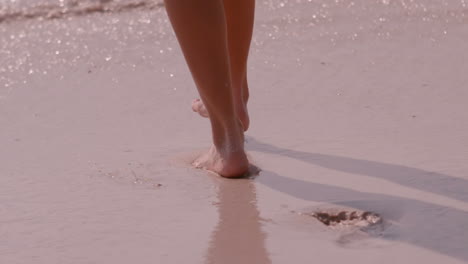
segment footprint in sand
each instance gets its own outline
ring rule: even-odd
[[[376,225],[382,222],[382,219],[380,215],[372,212],[366,211],[344,211],[333,212],[327,211],[320,211],[314,212],[311,216],[315,218],[327,226],[346,226],[367,227],[371,226]]]
[[[374,238],[381,238],[385,235],[385,231],[389,225],[383,218],[381,215],[370,211],[364,211],[347,208],[328,208],[324,209],[322,208],[306,213],[302,212],[301,215],[309,216],[314,218],[331,230],[337,233],[336,241],[340,246],[349,247],[379,247],[389,243],[382,240],[371,239]]]

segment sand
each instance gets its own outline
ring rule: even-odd
[[[250,64],[251,101],[249,107],[252,123],[247,135],[247,148],[252,162],[262,170],[257,177],[239,180],[227,180],[186,165],[196,154],[210,144],[208,121],[191,112],[190,103],[197,95],[162,5],[119,8],[131,1],[102,1],[97,11],[80,6],[54,19],[38,12],[42,7],[28,7],[37,17],[18,12],[0,23],[0,263],[402,263],[468,263],[468,257],[468,52],[468,8],[465,1],[393,0],[384,1],[266,0],[257,2],[257,15]],[[326,226],[313,215],[318,212],[339,213],[372,211],[382,218],[375,223],[352,220]],[[11,14],[17,11],[14,1],[1,1],[0,15]],[[98,2],[83,1],[90,6]]]

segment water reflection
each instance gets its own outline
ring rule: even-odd
[[[206,263],[221,263],[225,264],[234,263],[251,263],[262,264],[271,263],[265,247],[266,234],[261,230],[260,218],[256,203],[256,191],[254,183],[252,179],[241,179],[235,180],[221,179],[217,179],[219,210],[219,222],[212,235],[212,239],[207,254]]]

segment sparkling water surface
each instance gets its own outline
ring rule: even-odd
[[[30,76],[37,78],[63,78],[65,66],[69,71],[82,67],[92,71],[105,69],[109,64],[118,64],[132,70],[141,67],[152,67],[161,72],[167,71],[161,64],[166,56],[170,55],[177,44],[173,41],[173,34],[165,14],[162,1],[154,0],[0,0],[0,100],[5,99],[15,86],[27,85],[32,80]],[[390,40],[393,36],[404,32],[402,25],[425,29],[416,33],[423,39],[433,42],[443,39],[444,35],[450,34],[450,26],[466,23],[468,15],[467,0],[383,0],[379,1],[367,0],[337,0],[333,1],[313,0],[266,0],[257,2],[257,12],[268,13],[268,19],[256,22],[256,30],[251,51],[255,53],[279,39],[285,39],[302,52],[306,52],[310,45],[302,42],[301,36],[306,32],[313,31],[316,39],[306,41],[326,41],[332,46],[341,45],[348,42],[369,39]],[[295,58],[298,67],[303,64],[302,57]],[[278,66],[271,60],[265,60],[265,65]],[[168,77],[174,77],[173,73],[167,72]]]

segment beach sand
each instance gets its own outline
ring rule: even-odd
[[[468,8],[465,1],[413,0],[354,1],[298,0],[257,1],[257,14],[249,66],[251,94],[249,107],[252,123],[246,137],[249,157],[262,172],[248,179],[228,180],[188,166],[197,153],[210,145],[209,122],[191,111],[190,104],[197,94],[162,5],[152,1],[133,1],[85,1],[86,6],[51,6],[52,15],[42,14],[43,6],[34,5],[25,11],[0,1],[0,107],[0,263],[299,263],[468,263],[468,65]],[[327,225],[317,220],[317,212],[336,213],[343,212],[378,213],[378,221],[348,221]]]

